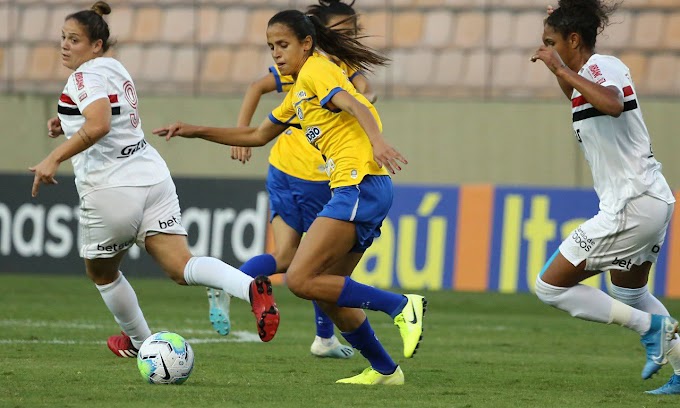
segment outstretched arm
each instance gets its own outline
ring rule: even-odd
[[[237,126],[242,127],[248,127],[256,110],[262,95],[275,91],[277,89],[276,80],[272,73],[269,73],[264,76],[256,80],[250,84],[246,92],[238,115]],[[251,157],[251,147],[232,146],[230,149],[231,158],[237,160],[245,164]]]
[[[159,136],[164,137],[169,141],[172,137],[199,138],[216,143],[234,146],[254,147],[265,145],[287,128],[287,126],[275,124],[267,118],[263,121],[259,127],[244,127],[226,128],[199,126],[179,122],[160,128],[154,129],[153,133]]]

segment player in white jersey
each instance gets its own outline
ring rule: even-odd
[[[63,133],[67,139],[38,164],[30,169],[35,174],[32,195],[36,196],[41,183],[56,184],[55,175],[60,162],[72,159],[80,202],[80,224],[83,240],[80,253],[85,260],[86,272],[99,290],[104,301],[122,330],[122,335],[109,337],[108,346],[118,357],[135,357],[140,346],[151,332],[140,308],[134,290],[118,269],[127,250],[135,243],[144,248],[174,281],[182,285],[198,285],[217,288],[251,303],[262,341],[271,341],[278,327],[279,317],[268,277],[253,278],[215,258],[193,256],[189,251],[175,187],[165,162],[154,148],[145,141],[138,112],[138,100],[133,81],[124,66],[115,59],[103,57],[110,45],[108,25],[102,16],[112,11],[107,3],[98,0],[91,8],[67,16],[62,29],[61,52],[63,65],[75,72],[70,76],[58,103],[58,117],[48,120],[49,137],[57,137]]]
[[[549,15],[544,23],[543,44],[532,57],[532,61],[542,60],[555,76],[561,88],[572,104],[572,118],[575,137],[589,164],[600,203],[600,211],[573,231],[546,264],[536,280],[536,294],[544,302],[582,319],[605,323],[616,323],[638,332],[648,355],[642,374],[643,379],[651,378],[669,359],[676,372],[670,383],[680,379],[680,350],[675,334],[679,324],[647,289],[649,271],[663,244],[674,206],[674,197],[651,150],[650,138],[643,120],[637,95],[628,68],[615,57],[595,54],[596,35],[608,24],[608,18],[617,5],[609,6],[598,0],[560,0],[558,9],[549,9]],[[598,289],[579,283],[585,278],[610,270],[612,285],[611,296]]]

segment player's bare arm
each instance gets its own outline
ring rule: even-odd
[[[28,169],[34,173],[34,180],[32,188],[32,196],[36,197],[41,183],[48,184],[58,184],[54,177],[60,164],[93,145],[110,131],[111,115],[111,106],[108,98],[103,98],[93,102],[84,109],[82,113],[85,119],[85,123],[73,136],[53,150],[49,155],[36,165]]]
[[[351,81],[355,87],[357,91],[363,95],[367,100],[373,104],[377,101],[378,97],[370,82],[364,75],[360,74],[356,74]]]
[[[345,91],[339,91],[331,99],[332,105],[354,116],[367,134],[373,147],[374,159],[379,166],[385,166],[390,173],[394,174],[402,168],[398,163],[408,164],[407,160],[395,149],[386,142],[375,119],[368,108],[351,95]]]
[[[199,138],[216,143],[235,146],[254,147],[265,145],[285,130],[289,126],[274,124],[267,117],[258,128],[248,127],[226,128],[200,126],[179,122],[160,128],[154,129],[153,133],[161,137],[165,137],[169,141],[172,137]]]
[[[238,115],[237,124],[238,127],[249,127],[262,95],[272,92],[276,90],[276,79],[272,73],[268,73],[254,81],[250,84],[246,92]],[[230,148],[231,158],[239,161],[244,164],[251,158],[252,153],[250,147],[232,146]]]
[[[617,87],[613,86],[606,87],[590,81],[572,70],[564,63],[557,52],[553,47],[546,45],[542,45],[531,58],[532,63],[540,59],[557,78],[562,88],[562,82],[570,87],[579,91],[587,101],[600,111],[610,116],[617,117],[623,112],[623,94]]]

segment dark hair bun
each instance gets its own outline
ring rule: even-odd
[[[111,12],[111,8],[108,3],[107,3],[103,1],[98,1],[92,5],[91,10],[95,12],[97,14],[101,16],[110,14]]]

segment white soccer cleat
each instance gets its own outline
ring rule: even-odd
[[[331,337],[330,339],[326,339],[316,336],[314,341],[311,346],[310,350],[313,355],[318,357],[325,358],[347,359],[352,357],[354,354],[354,350],[350,347],[340,343],[336,336]]]

